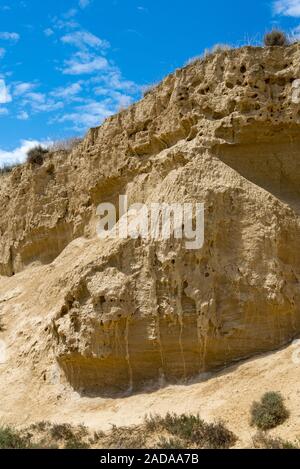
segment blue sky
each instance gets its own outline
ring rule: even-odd
[[[143,86],[159,81],[170,72],[186,63],[189,58],[201,55],[205,49],[217,43],[224,43],[236,46],[259,43],[264,33],[275,25],[295,34],[300,33],[300,0],[272,0],[245,2],[238,0],[215,0],[211,2],[195,0],[63,0],[0,0],[0,163],[22,161],[27,149],[35,143],[51,141],[82,135],[92,126],[99,125],[104,118],[140,98]]]

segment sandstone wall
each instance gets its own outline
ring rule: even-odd
[[[296,45],[285,48],[244,48],[216,54],[194,63],[169,76],[140,102],[106,121],[101,127],[90,130],[82,144],[70,154],[56,153],[39,169],[25,165],[14,169],[11,175],[1,177],[0,194],[0,269],[3,299],[13,276],[22,280],[30,272],[30,281],[22,292],[6,300],[1,307],[5,318],[13,307],[17,317],[23,314],[29,318],[38,314],[43,318],[34,333],[39,345],[27,345],[20,361],[45,355],[53,362],[57,360],[68,383],[79,392],[100,393],[138,389],[146,384],[184,379],[254,354],[281,346],[300,333],[299,294],[300,265],[299,260],[300,104],[292,103],[292,87],[300,73],[300,47]],[[188,251],[183,241],[172,239],[162,242],[138,239],[100,241],[95,237],[96,207],[101,202],[117,202],[119,194],[127,193],[130,202],[205,202],[205,242],[202,250]],[[13,337],[8,327],[6,338],[14,348]]]

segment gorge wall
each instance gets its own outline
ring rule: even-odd
[[[143,100],[105,121],[102,126],[90,130],[82,143],[69,154],[53,153],[40,168],[24,164],[0,180],[0,314],[5,326],[0,338],[7,344],[8,358],[0,370],[4,378],[9,366],[21,367],[28,362],[33,374],[42,382],[53,379],[49,369],[57,363],[63,380],[81,393],[108,393],[140,389],[146,384],[179,381],[264,351],[272,350],[287,343],[300,333],[300,188],[300,104],[292,98],[300,73],[300,45],[286,47],[260,48],[249,47],[212,54],[177,71],[148,93]],[[188,251],[183,240],[108,239],[100,241],[96,235],[96,207],[103,202],[118,203],[119,194],[127,194],[129,202],[205,203],[205,240],[202,249]]]

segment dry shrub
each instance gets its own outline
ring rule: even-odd
[[[256,427],[262,430],[266,430],[274,428],[286,421],[289,416],[289,412],[284,405],[284,401],[280,393],[274,392],[268,392],[263,395],[260,402],[253,402],[251,409],[251,425]]]
[[[49,152],[49,150],[45,148],[40,145],[38,145],[30,149],[27,153],[27,163],[34,165],[40,166],[43,165],[45,158]]]
[[[275,29],[265,35],[264,38],[264,45],[268,47],[273,46],[287,46],[289,43],[288,39],[285,33],[282,31]]]

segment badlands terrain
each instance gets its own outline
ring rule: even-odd
[[[299,370],[296,339],[300,334],[300,100],[296,92],[300,75],[300,44],[285,47],[245,47],[211,54],[176,71],[146,93],[141,101],[109,118],[99,127],[90,130],[83,141],[70,152],[59,151],[50,153],[41,165],[25,163],[0,176],[0,276],[1,362],[0,367],[1,423],[21,427],[45,420],[58,423],[83,424],[94,430],[108,430],[112,426],[141,424],[146,414],[197,413],[208,422],[222,419],[238,438],[236,447],[252,447],[255,430],[249,424],[249,408],[267,391],[280,391],[290,412],[290,419],[271,433],[294,441],[299,433]],[[130,203],[205,203],[205,237],[202,249],[188,250],[183,239],[99,239],[96,233],[98,204],[109,202],[118,205],[119,194],[126,194]]]

